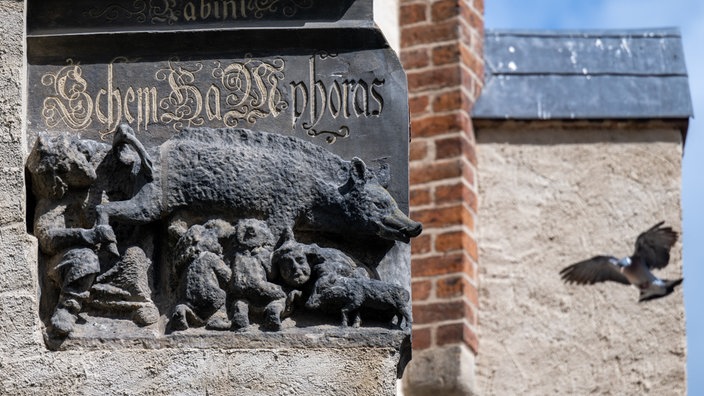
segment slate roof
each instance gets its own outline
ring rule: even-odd
[[[675,28],[640,30],[560,31],[487,30],[485,34],[485,86],[473,110],[473,117],[477,119],[549,120],[554,119],[688,119],[693,114],[680,32]]]

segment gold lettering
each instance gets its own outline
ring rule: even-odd
[[[384,101],[382,95],[377,91],[376,87],[381,87],[385,84],[385,80],[381,80],[375,79],[372,84],[371,91],[371,96],[377,104],[377,109],[371,111],[371,116],[380,116],[383,110],[384,105]]]
[[[283,99],[279,86],[279,82],[283,75],[285,64],[283,60],[279,58],[269,61],[264,61],[247,58],[241,62],[235,62],[224,68],[219,67],[213,70],[213,76],[220,79],[223,87],[228,92],[225,98],[225,103],[228,109],[223,115],[223,120],[227,126],[235,126],[242,120],[252,124],[256,123],[257,119],[269,116],[277,117],[288,105]]]
[[[236,126],[242,118],[246,117],[247,111],[243,110],[245,101],[249,98],[252,84],[250,73],[244,65],[240,63],[233,63],[225,68],[222,72],[221,80],[224,87],[230,92],[226,97],[226,103],[231,110],[225,112],[223,118],[226,125],[231,126]]]
[[[101,123],[106,124],[106,130],[114,130],[122,119],[122,96],[119,88],[113,88],[114,81],[113,68],[113,64],[108,64],[107,77],[107,89],[100,89],[96,97],[95,106],[96,116]],[[102,112],[101,108],[101,97],[105,94],[106,100],[107,114]]]
[[[167,123],[174,123],[173,128],[179,130],[185,126],[199,126],[203,124],[204,120],[200,115],[203,108],[203,99],[200,90],[194,85],[195,79],[195,74],[202,69],[202,64],[198,64],[195,68],[191,69],[181,66],[174,65],[171,61],[167,68],[159,70],[156,75],[157,80],[162,81],[166,81],[169,86],[171,91],[167,97],[162,99],[159,104],[160,108],[165,111],[160,117],[160,121]]]
[[[211,121],[215,119],[222,120],[221,112],[220,97],[220,89],[212,84],[206,93],[206,114],[209,120]]]
[[[383,87],[385,80],[375,79],[370,83],[362,79],[357,80],[326,78],[327,73],[318,74],[318,62],[323,62],[327,59],[336,57],[336,55],[320,54],[309,57],[308,68],[308,77],[303,81],[293,81],[289,83],[292,102],[291,116],[293,128],[302,127],[309,136],[318,136],[324,134],[332,134],[338,137],[347,137],[349,133],[349,127],[343,125],[334,132],[321,125],[328,123],[332,120],[343,121],[352,117],[379,117],[384,109]],[[328,115],[329,119],[324,120],[324,115]]]
[[[222,5],[223,7],[223,15],[222,17],[225,21],[231,13],[233,19],[237,19],[238,17],[237,7],[236,0],[224,0]],[[246,13],[245,2],[244,0],[239,0],[240,8],[240,15],[244,18],[246,17]]]
[[[94,119],[101,134],[105,136],[117,128],[120,122],[125,121],[134,126],[136,130],[145,130],[157,123],[165,124],[177,130],[190,126],[201,126],[207,121],[232,126],[244,121],[253,125],[258,119],[279,116],[289,106],[279,86],[284,77],[285,65],[283,59],[262,60],[247,58],[222,67],[217,62],[210,74],[218,80],[212,83],[200,80],[202,70],[208,63],[198,63],[172,61],[153,75],[155,86],[119,85],[125,78],[119,75],[124,66],[112,64],[91,66],[91,75],[101,75],[103,83],[91,90],[94,94],[90,95],[80,67],[72,65],[65,67],[54,73],[46,73],[42,78],[42,84],[53,91],[45,97],[42,112],[44,123],[52,128],[62,123],[74,130],[85,129]],[[293,127],[303,122],[313,107],[312,118],[305,123],[318,123],[329,111],[335,117],[342,114],[343,99],[340,84],[335,82],[328,93],[325,80],[315,76],[315,65],[311,63],[313,75],[310,88],[303,81],[290,83],[291,97],[293,101]]]
[[[93,111],[93,100],[87,92],[87,82],[82,76],[81,66],[71,64],[62,68],[55,73],[47,73],[42,76],[41,83],[45,86],[50,86],[53,91],[51,96],[46,97],[43,102],[42,116],[46,125],[50,127],[56,126],[62,122],[70,128],[78,130],[84,129],[90,125]]]
[[[313,8],[315,0],[188,0],[184,2],[173,0],[133,0],[131,7],[125,4],[121,5],[96,6],[84,13],[86,17],[94,19],[102,19],[107,22],[113,22],[123,17],[139,23],[166,23],[170,25],[180,20],[188,22],[200,22],[210,19],[224,21],[231,17],[233,19],[251,17],[255,19],[261,19],[266,17],[283,18],[293,18],[300,10]],[[182,8],[176,9],[178,3],[184,3]]]
[[[293,119],[292,126],[294,128],[301,116],[302,116],[308,105],[308,89],[304,82],[290,82],[291,92],[291,98],[293,102],[292,111]],[[300,107],[299,104],[299,96],[300,98]]]
[[[315,57],[311,57],[310,62],[309,60],[310,85],[313,89],[310,110],[310,114],[311,124],[307,126],[303,125],[305,129],[311,128],[319,122],[325,111],[327,97],[325,84],[320,80],[315,80]],[[319,96],[321,100],[317,100]]]
[[[158,100],[158,93],[155,87],[149,88],[137,88],[138,112],[138,131],[142,122],[146,131],[150,122],[155,122],[154,123],[158,122],[158,108],[157,104]]]
[[[370,115],[367,113],[368,107],[368,98],[367,91],[368,87],[367,83],[362,80],[360,80],[352,92],[353,92],[353,100],[356,117],[363,115]],[[358,94],[361,87],[361,100]]]
[[[348,99],[350,95],[351,89],[351,87],[356,85],[356,81],[354,80],[344,80],[343,83],[343,99],[344,103],[343,105],[344,113],[344,117],[348,119],[351,115],[351,114],[349,106],[349,101]]]
[[[211,11],[211,7],[210,3],[205,0],[201,0],[200,3],[200,16],[202,20],[207,20],[210,16]]]
[[[343,101],[341,92],[340,85],[337,81],[333,81],[333,83],[329,91],[329,97],[328,101],[329,105],[329,112],[333,118],[337,118],[340,113]],[[335,105],[335,99],[338,102]]]
[[[135,98],[134,88],[130,87],[126,90],[123,100],[124,99],[123,105],[124,111],[124,116],[128,123],[133,123],[134,119],[131,114],[129,108],[129,104],[133,102],[134,102]]]
[[[220,10],[220,3],[216,2],[213,5],[213,14],[215,18],[215,19],[219,20],[221,19]]]
[[[95,103],[95,110],[96,116],[99,122],[103,123],[107,123],[107,118],[102,112],[100,109],[100,104],[101,98],[102,96],[107,94],[107,91],[104,89],[100,89],[97,94],[96,96]]]
[[[184,5],[184,9],[183,13],[185,21],[195,21],[197,18],[195,5],[191,2],[190,1]]]

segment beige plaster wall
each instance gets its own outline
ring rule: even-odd
[[[480,195],[479,221],[480,275],[480,345],[477,360],[477,380],[480,393],[488,395],[685,395],[685,328],[682,288],[667,298],[639,304],[637,289],[613,283],[590,286],[564,285],[557,273],[565,266],[597,254],[631,255],[636,235],[661,220],[681,231],[680,180],[682,150],[680,132],[673,130],[636,130],[481,130],[477,133]],[[674,248],[670,266],[656,274],[668,278],[680,277],[682,272],[681,245],[680,241]]]

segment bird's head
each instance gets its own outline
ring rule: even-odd
[[[620,267],[626,267],[630,266],[632,262],[630,257],[624,257],[617,261],[616,264]]]

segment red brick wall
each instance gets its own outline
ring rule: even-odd
[[[413,348],[419,350],[452,344],[465,343],[477,354],[478,340],[476,333],[478,304],[476,223],[477,195],[475,140],[470,116],[472,107],[482,87],[483,0],[400,0],[401,58],[408,75],[411,114],[410,181],[411,217],[424,224],[424,233],[412,242]]]

